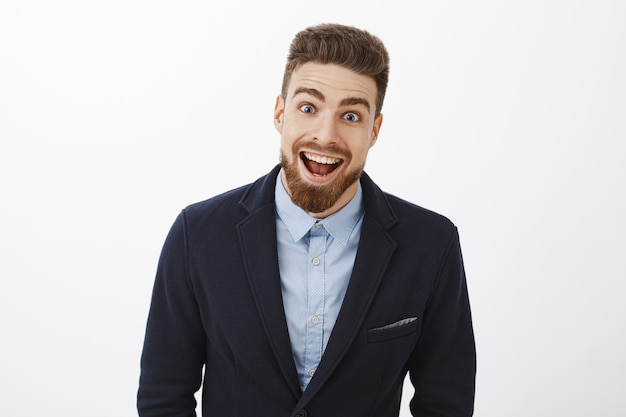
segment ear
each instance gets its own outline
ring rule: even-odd
[[[274,112],[274,125],[278,132],[282,133],[283,122],[284,114],[284,100],[281,95],[277,95]]]
[[[383,117],[382,113],[376,117],[376,118],[373,125],[372,131],[372,135],[370,147],[372,147],[376,142],[378,138],[379,132],[382,125]]]

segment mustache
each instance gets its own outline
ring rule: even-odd
[[[293,145],[293,150],[294,154],[298,154],[302,148],[323,154],[327,154],[331,155],[338,156],[345,160],[350,160],[352,156],[351,152],[344,148],[335,145],[323,146],[318,143],[314,141],[304,140],[297,140]]]

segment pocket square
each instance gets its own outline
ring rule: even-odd
[[[380,327],[369,329],[374,331],[385,330],[390,329],[402,326],[413,322],[417,320],[417,317],[409,317],[390,324],[385,325]]]

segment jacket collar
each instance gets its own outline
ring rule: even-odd
[[[361,177],[361,184],[363,192],[363,202],[365,214],[379,222],[384,229],[387,229],[397,222],[397,218],[390,206],[386,196],[382,191],[371,179],[364,171]],[[275,190],[276,180],[281,168],[280,165],[276,165],[269,174],[259,179],[251,185],[241,199],[240,203],[250,214],[261,208],[268,205],[274,205]]]

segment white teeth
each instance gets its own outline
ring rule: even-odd
[[[320,156],[308,153],[305,152],[304,155],[306,158],[312,161],[323,164],[336,164],[340,162],[340,160],[341,159],[322,156]]]

